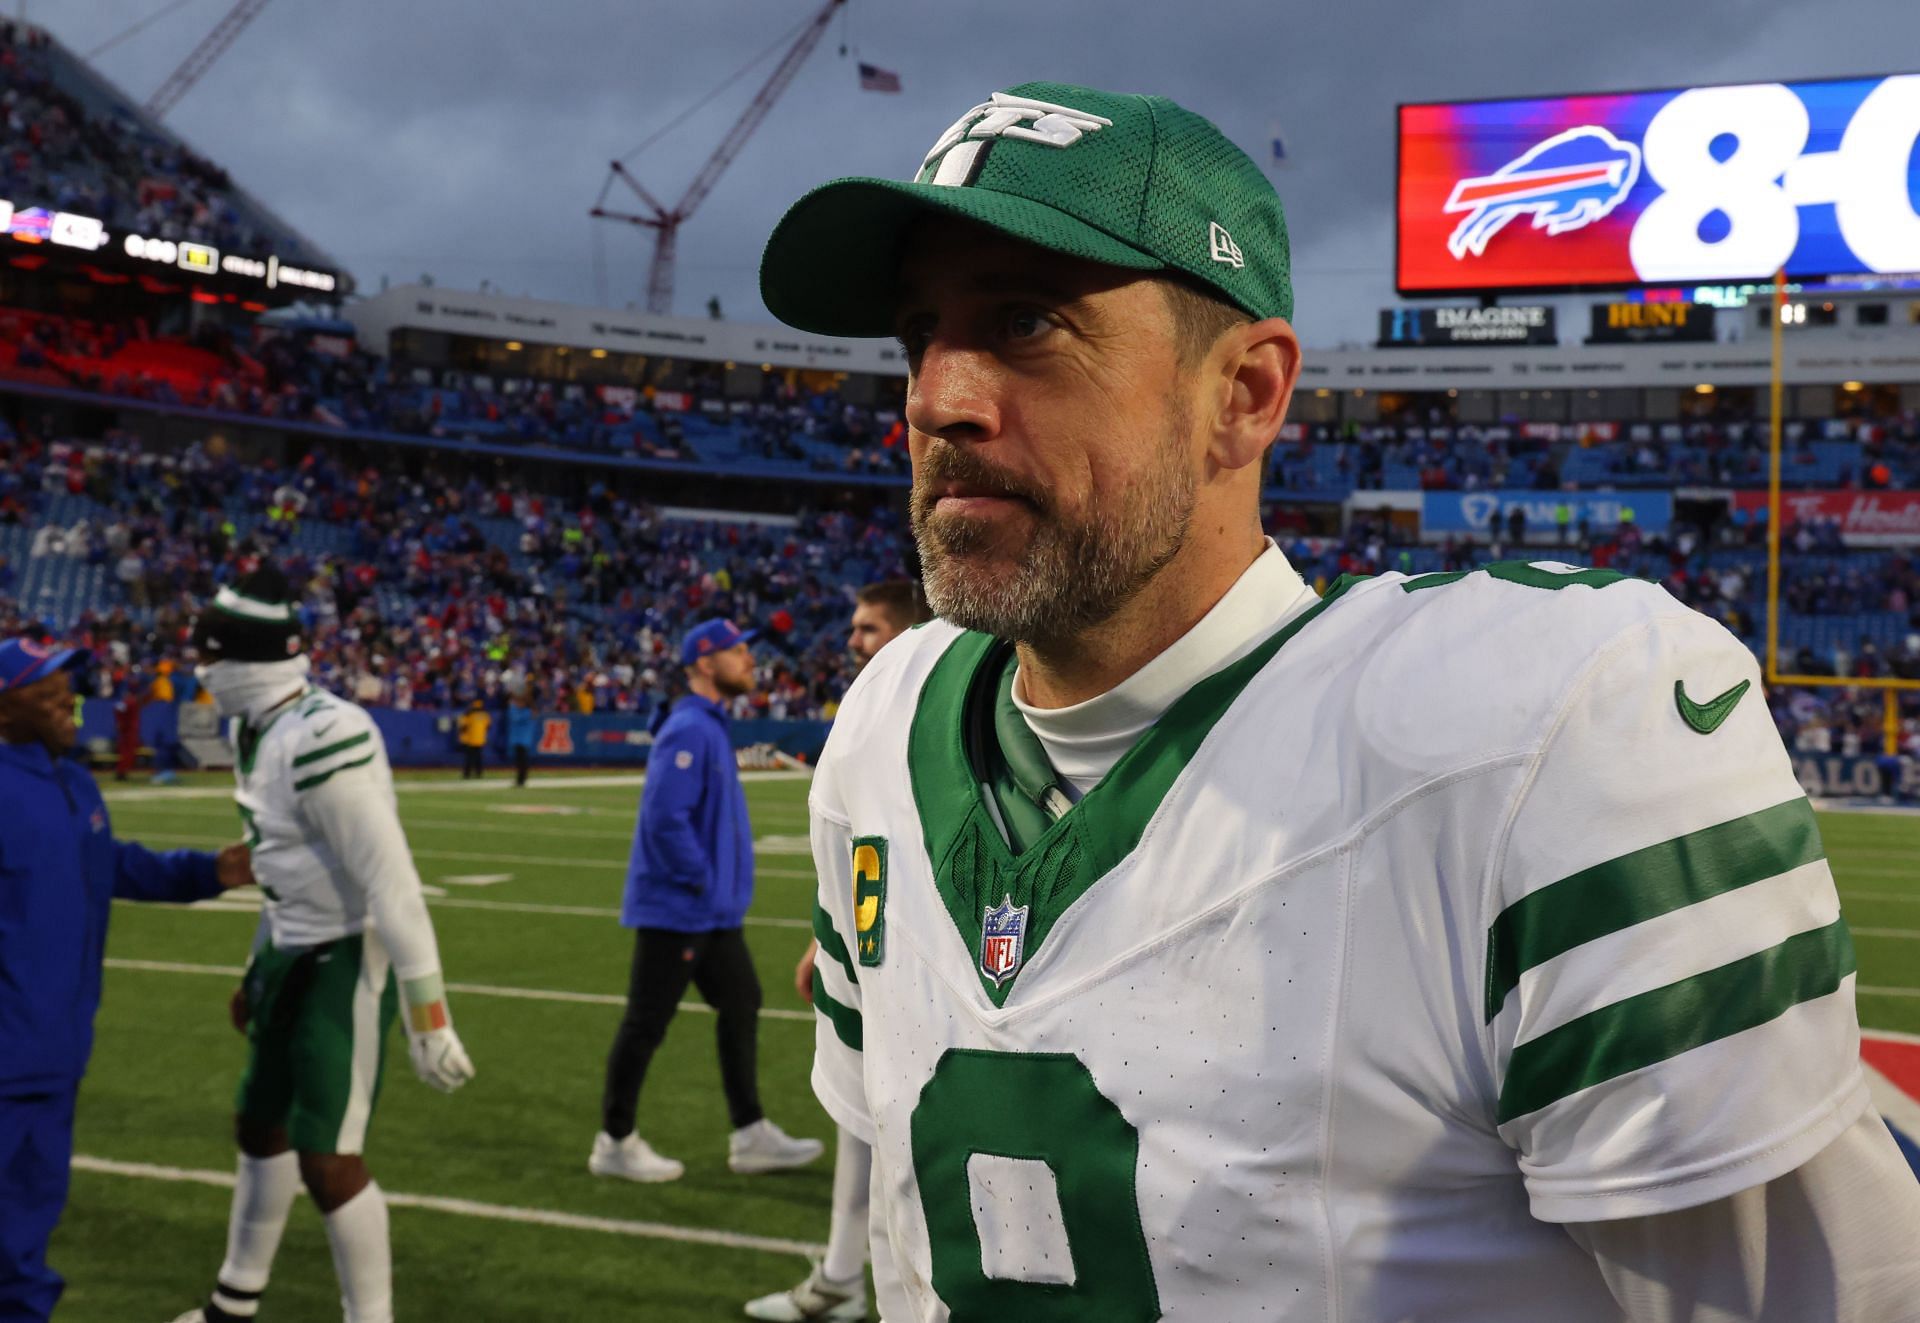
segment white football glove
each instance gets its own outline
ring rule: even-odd
[[[409,1032],[409,1051],[414,1069],[423,1082],[441,1092],[450,1093],[475,1076],[475,1069],[455,1030],[449,1024],[423,1033]]]

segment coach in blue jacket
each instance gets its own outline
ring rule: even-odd
[[[71,673],[86,664],[86,653],[18,639],[0,643],[0,1320],[48,1319],[64,1285],[46,1261],[46,1246],[66,1201],[76,1094],[90,1055],[111,899],[190,901],[252,881],[247,847],[234,844],[216,855],[182,850],[161,854],[113,838],[103,798],[89,772],[65,756],[77,740]]]
[[[604,1121],[588,1161],[591,1173],[643,1181],[675,1180],[684,1170],[682,1163],[658,1154],[634,1132],[639,1094],[650,1061],[690,982],[717,1013],[721,1076],[732,1124],[728,1162],[735,1172],[759,1172],[804,1165],[823,1151],[819,1140],[791,1138],[764,1117],[757,1091],[756,1040],[761,990],[742,928],[753,890],[752,835],[724,705],[753,691],[755,675],[749,634],[718,618],[698,625],[682,640],[681,661],[689,690],[657,732],[650,754],[623,902],[622,923],[637,932],[626,1009],[608,1060],[602,1108]]]

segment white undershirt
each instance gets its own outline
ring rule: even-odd
[[[1318,599],[1269,538],[1265,550],[1193,628],[1116,687],[1096,697],[1064,708],[1038,708],[1022,699],[1023,676],[1017,671],[1012,692],[1013,702],[1045,750],[1051,764],[1076,799],[1092,788],[1177,699],[1201,680],[1248,654],[1283,624]]]

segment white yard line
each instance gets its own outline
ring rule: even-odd
[[[429,895],[428,902],[431,907],[584,917],[599,919],[618,919],[622,913],[618,908],[487,900],[475,898]],[[257,892],[247,891],[239,894],[227,893],[213,899],[185,904],[162,902],[138,902],[122,899],[115,900],[113,904],[186,911],[196,913],[231,913],[258,914],[261,906]],[[747,926],[812,931],[812,922],[800,919],[750,915],[743,920]]]
[[[1893,988],[1873,986],[1856,986],[1856,993],[1860,995],[1888,997],[1911,998],[1920,997],[1920,988]]]
[[[625,996],[450,982],[445,985],[449,991],[469,995],[511,999],[625,1007]],[[244,974],[243,967],[115,958],[109,957],[104,962],[106,968],[134,972],[166,973],[237,978]],[[764,1008],[758,1013],[763,1017],[812,1024],[815,1018],[814,1013],[776,1008]],[[679,1010],[712,1014],[712,1009],[701,1002],[680,1002]]]
[[[157,800],[188,800],[232,797],[233,789],[225,786],[178,786],[129,789],[102,788],[108,803],[130,803]],[[531,778],[526,789],[545,793],[562,792],[567,789],[638,788],[644,784],[644,773],[627,773],[557,778]],[[419,793],[453,793],[460,794],[513,791],[516,787],[507,779],[468,781],[417,780],[401,777],[395,780],[396,790],[402,794]],[[746,783],[811,780],[811,770],[778,770],[774,771],[746,771],[739,774]]]
[[[662,1223],[591,1216],[548,1210],[485,1203],[469,1200],[382,1190],[387,1205],[507,1222],[813,1258],[824,1254],[824,1245],[723,1230],[680,1226]],[[104,1175],[232,1189],[236,1178],[229,1172],[117,1161],[76,1153],[71,1164],[75,1170]]]
[[[1893,892],[1869,891],[1843,888],[1838,893],[1843,900],[1856,899],[1920,904],[1920,893],[1908,894]]]
[[[441,860],[464,863],[492,863],[553,868],[598,869],[615,869],[624,872],[629,866],[629,859],[589,859],[503,854],[493,852],[416,849],[410,853],[418,860]],[[142,832],[134,838],[144,842],[207,846],[206,834],[154,832]],[[813,880],[816,876],[813,869],[755,868],[756,877]]]
[[[1853,935],[1911,940],[1920,940],[1920,929],[1885,928],[1873,927],[1849,927]]]

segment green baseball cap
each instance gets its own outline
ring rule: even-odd
[[[1163,97],[1115,94],[1067,84],[1030,82],[1002,91],[969,110],[941,135],[911,181],[856,177],[828,182],[804,195],[776,225],[761,261],[761,292],[767,308],[784,323],[819,334],[870,338],[892,334],[897,270],[909,227],[928,212],[956,216],[1052,251],[1125,269],[1184,272],[1256,319],[1292,316],[1288,237],[1280,199],[1262,171],[1209,121]]]

